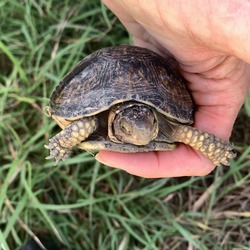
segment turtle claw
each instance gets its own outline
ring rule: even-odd
[[[50,150],[50,155],[44,159],[50,160],[48,159],[55,159],[55,164],[53,165],[57,165],[61,160],[64,161],[69,157],[70,153],[70,149],[62,147],[59,143],[55,138],[51,138],[48,145],[44,145],[45,148]]]

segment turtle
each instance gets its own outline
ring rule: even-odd
[[[199,151],[216,165],[229,165],[229,160],[235,157],[232,144],[228,141],[223,140],[210,133],[193,128],[195,106],[184,79],[174,65],[173,60],[167,59],[148,49],[130,45],[117,45],[98,50],[81,60],[70,72],[66,74],[56,87],[51,96],[48,111],[49,115],[55,120],[62,130],[49,140],[49,144],[44,146],[50,150],[50,155],[46,159],[55,159],[55,165],[60,161],[68,158],[73,147],[77,147],[87,151],[104,150],[128,153],[135,152],[161,151],[174,150],[179,143],[184,143]]]

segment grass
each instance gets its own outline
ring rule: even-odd
[[[122,171],[111,169],[96,162],[92,156],[85,152],[76,149],[71,159],[54,167],[52,161],[45,161],[48,152],[44,147],[50,136],[59,130],[52,120],[45,115],[45,108],[48,104],[50,94],[63,75],[82,58],[97,49],[112,45],[131,42],[129,36],[117,18],[98,1],[58,1],[32,1],[2,0],[0,4],[0,143],[0,249],[9,250],[18,249],[31,238],[47,237],[66,246],[67,249],[113,249],[117,250],[134,249],[162,250],[173,249],[250,249],[250,145],[250,96],[247,101],[236,123],[232,138],[238,155],[229,168],[219,167],[208,176],[192,178],[145,179],[129,175]]]

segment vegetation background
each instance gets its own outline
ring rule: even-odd
[[[58,131],[55,122],[45,115],[44,109],[48,104],[50,94],[61,78],[81,59],[97,49],[112,45],[130,43],[131,39],[117,18],[98,0],[65,1],[51,0],[0,0],[0,183],[0,249],[9,250],[20,249],[23,244],[32,238],[38,240],[46,237],[64,245],[66,249],[113,249],[117,250],[134,249],[163,250],[172,249],[250,249],[250,118],[250,98],[249,96],[236,123],[232,138],[239,157],[232,161],[231,167],[218,167],[209,175],[204,177],[153,179],[146,179],[132,176],[120,170],[112,169],[97,162],[90,154],[76,149],[70,159],[56,166],[50,161],[44,160],[48,153],[44,146],[50,137]]]

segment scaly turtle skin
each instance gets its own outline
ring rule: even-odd
[[[159,55],[147,49],[134,46],[120,45],[120,46],[104,48],[88,56],[77,64],[75,68],[64,77],[53,92],[50,100],[49,113],[63,130],[49,140],[49,145],[44,146],[50,150],[49,158],[55,158],[56,165],[61,159],[65,160],[74,146],[87,150],[105,150],[123,152],[139,152],[173,150],[176,146],[176,142],[184,143],[198,150],[216,165],[222,164],[227,165],[234,156],[231,144],[209,133],[198,130],[190,126],[193,122],[193,116],[194,106],[190,95],[183,80],[170,63]]]

